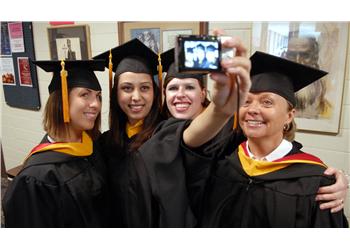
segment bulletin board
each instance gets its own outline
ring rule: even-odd
[[[0,70],[2,77],[2,82],[6,104],[12,107],[33,110],[39,110],[41,107],[39,90],[36,67],[32,62],[35,58],[32,26],[32,22],[1,22],[1,66]]]

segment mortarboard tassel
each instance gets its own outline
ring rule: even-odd
[[[113,69],[112,56],[111,50],[110,49],[109,60],[109,67],[108,65],[109,71],[109,92],[111,95],[112,85],[112,73]]]
[[[158,76],[159,86],[160,90],[161,102],[164,100],[162,98],[163,92],[162,86],[163,88],[162,79],[162,72],[163,74],[162,70],[161,55],[162,54],[158,53]]]
[[[69,123],[70,121],[69,111],[68,94],[67,76],[68,74],[66,70],[65,69],[65,63],[63,59],[61,62],[61,67],[62,69],[60,73],[61,78],[62,96],[63,111],[63,115],[64,123]]]
[[[237,119],[237,115],[238,115],[236,111],[234,114],[233,128],[233,130],[237,129],[237,121],[238,123]]]
[[[232,89],[233,88],[233,84],[236,84],[237,92],[237,109],[235,113],[234,113],[233,130],[238,129],[238,120],[240,104],[239,86],[239,83],[237,77],[233,74],[229,74],[231,85]]]

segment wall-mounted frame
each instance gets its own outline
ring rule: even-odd
[[[262,23],[254,23],[253,28],[252,49],[263,51],[327,71],[329,74],[305,88],[297,92],[297,108],[296,121],[298,130],[305,131],[332,133],[338,133],[340,120],[344,82],[346,69],[346,60],[349,28],[347,23],[325,22],[266,22]]]
[[[91,58],[90,30],[88,25],[67,25],[63,26],[54,26],[48,28],[48,36],[51,58],[53,60],[87,60]]]
[[[164,52],[174,47],[175,43],[175,39],[176,35],[181,34],[208,34],[208,22],[118,22],[119,44],[121,44],[134,38],[138,38],[146,45],[157,53]]]

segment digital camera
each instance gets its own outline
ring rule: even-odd
[[[221,37],[206,35],[179,35],[177,37],[175,49],[175,61],[177,68],[178,72],[199,73],[218,72],[222,71],[220,61],[225,58],[234,56],[234,51],[231,47],[230,49],[222,48],[222,42],[228,37]]]

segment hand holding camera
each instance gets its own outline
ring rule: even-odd
[[[204,35],[179,35],[177,39],[175,50],[175,61],[177,68],[179,72],[198,73],[219,72],[223,71],[220,63],[222,59],[233,58],[235,55],[235,48],[226,48],[222,46],[222,43],[230,37],[223,37]]]

